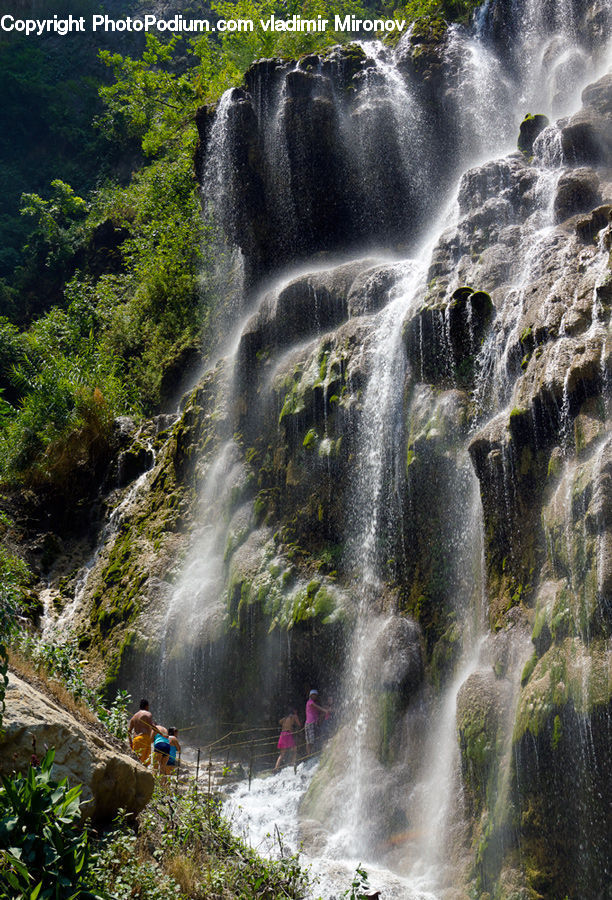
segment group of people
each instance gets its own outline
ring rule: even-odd
[[[153,750],[153,768],[162,775],[167,775],[173,772],[177,766],[181,747],[178,738],[178,730],[173,727],[169,728],[156,724],[149,709],[148,700],[142,699],[138,710],[130,720],[128,728],[128,737],[130,746],[135,754],[146,767],[150,764]]]
[[[330,722],[332,711],[332,704],[330,699],[325,707],[319,704],[319,694],[316,689],[312,689],[309,694],[305,710],[305,724],[304,728],[306,745],[306,756],[309,757],[315,752],[323,727]],[[290,754],[291,762],[295,771],[297,759],[297,744],[295,734],[301,730],[302,726],[296,709],[291,707],[279,722],[281,730],[277,748],[280,752],[274,768],[275,772],[279,771],[287,755]]]
[[[149,709],[149,700],[142,699],[138,710],[129,721],[128,736],[130,747],[141,762],[147,767],[150,763],[153,755],[153,768],[162,775],[167,775],[176,770],[181,747],[178,738],[178,731],[175,727],[166,728],[156,723]],[[332,713],[333,704],[330,697],[325,707],[319,703],[319,695],[317,689],[311,689],[305,708],[305,727],[306,757],[310,757],[316,751],[319,739],[329,727]],[[288,754],[295,770],[297,759],[297,749],[296,734],[303,728],[295,708],[290,708],[280,720],[281,733],[276,747],[280,752],[274,768],[275,772],[279,770]]]

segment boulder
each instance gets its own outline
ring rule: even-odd
[[[528,114],[521,123],[519,131],[519,136],[517,144],[519,150],[529,157],[533,152],[533,145],[536,138],[549,124],[549,120],[545,115],[539,114],[534,115]]]
[[[585,167],[581,167],[561,176],[558,183],[554,204],[554,212],[556,221],[561,222],[577,213],[584,212],[594,209],[601,201],[599,178],[593,170]]]
[[[416,622],[405,617],[394,616],[388,622],[379,636],[375,652],[382,661],[379,671],[379,686],[382,690],[401,693],[406,700],[421,683],[423,675],[423,663],[421,649],[421,631]]]
[[[589,214],[581,216],[576,221],[575,228],[577,236],[585,243],[591,243],[596,240],[600,232],[609,225],[612,215],[612,203],[606,203],[592,210]]]
[[[470,675],[458,691],[456,719],[461,756],[462,779],[467,798],[476,810],[480,810],[485,799],[488,780],[497,751],[496,747],[498,726],[503,715],[506,684],[497,679],[492,671],[479,671]]]
[[[6,698],[6,707],[3,719],[3,732],[0,738],[0,774],[8,775],[15,771],[24,771],[30,762],[34,738],[38,755],[43,753],[45,747],[55,747],[54,779],[67,778],[70,785],[82,784],[83,814],[97,821],[111,821],[120,808],[135,814],[142,810],[152,795],[154,784],[153,775],[135,759],[120,751],[102,738],[91,725],[84,724],[48,697],[10,672]]]
[[[612,154],[612,73],[608,73],[597,82],[585,88],[582,94],[583,108],[568,120],[561,131],[561,144],[565,159],[571,164],[607,162]]]
[[[448,42],[448,25],[441,17],[431,16],[422,16],[415,22],[413,27],[404,34],[398,43],[395,55],[396,63],[400,69],[411,65],[422,70],[428,70],[435,64],[442,66],[444,59],[444,51]]]

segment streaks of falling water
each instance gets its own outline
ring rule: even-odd
[[[155,450],[151,441],[147,441],[146,446],[150,459],[150,466],[127,489],[121,501],[113,510],[103,529],[94,552],[91,557],[79,573],[76,581],[73,600],[67,605],[56,619],[49,608],[41,623],[42,635],[44,639],[53,631],[58,634],[71,627],[77,613],[81,606],[89,584],[89,580],[104,550],[109,552],[119,532],[120,527],[136,500],[144,490],[150,478],[151,469],[155,466]]]
[[[379,637],[389,618],[381,610],[382,567],[385,560],[385,531],[396,526],[401,517],[397,504],[397,479],[402,477],[398,457],[399,443],[396,430],[400,421],[407,362],[401,336],[401,322],[418,307],[423,295],[426,266],[431,251],[428,244],[419,260],[406,263],[403,276],[396,288],[394,297],[380,314],[369,351],[371,373],[363,403],[353,493],[350,501],[350,515],[348,553],[354,569],[356,601],[356,622],[345,680],[345,697],[352,727],[348,750],[349,764],[346,776],[344,796],[349,799],[340,815],[336,834],[348,853],[364,853],[369,845],[368,817],[365,809],[362,791],[368,779],[370,762],[367,749],[368,703],[368,676],[371,669],[381,663],[375,657]]]
[[[350,528],[353,534],[350,543],[355,569],[357,623],[350,660],[351,684],[347,694],[353,725],[349,779],[351,786],[343,824],[350,832],[347,842],[360,850],[368,844],[367,825],[360,814],[368,762],[365,734],[369,712],[365,700],[368,668],[378,633],[387,622],[380,610],[383,565],[386,559],[385,534],[398,518],[395,497],[401,485],[401,470],[396,457],[396,430],[401,408],[406,366],[399,325],[423,294],[428,251],[418,263],[408,263],[400,291],[378,318],[370,349],[372,375],[365,393]],[[567,46],[574,46],[574,22],[570,5],[563,1],[555,18],[554,29],[567,39],[548,42],[549,59],[545,59],[545,49],[537,40],[543,26],[539,4],[532,0],[523,6],[524,25],[519,46],[524,77],[518,107],[533,102],[557,109],[562,78],[558,75],[563,65],[567,71]],[[492,397],[489,409],[496,409],[509,393],[509,347],[516,342],[516,300],[522,305],[525,280],[535,277],[537,261],[545,248],[550,218],[546,219],[558,172],[543,172],[541,182],[549,204],[538,198],[538,215],[521,246],[522,276],[508,295],[507,310],[500,315],[496,357],[502,362],[480,368],[494,383],[486,392]],[[428,828],[446,816],[447,803],[452,791],[447,780],[454,758],[452,725],[457,691],[462,679],[473,671],[478,659],[478,641],[472,641],[472,655],[465,658],[451,689],[445,695],[438,719],[441,731],[431,730],[432,741],[440,733],[444,750],[435,767],[423,775],[424,814]],[[464,95],[477,98],[478,72],[487,67],[498,79],[499,63],[486,53],[482,44],[472,43],[465,70]],[[407,95],[399,98],[399,128],[417,139],[410,131],[419,127],[418,118],[411,122],[409,117],[418,114]],[[188,564],[186,578],[194,590],[184,595],[197,596],[204,578],[196,558]],[[383,55],[374,56],[388,95],[397,96]],[[508,134],[499,122],[490,126],[493,136],[481,149],[503,146]],[[223,496],[207,496],[205,487],[205,516],[211,516],[211,510],[223,513]],[[205,528],[200,548],[209,559],[220,551]],[[216,477],[224,474],[233,454],[230,443],[218,457]],[[284,170],[283,144],[269,155]],[[219,138],[221,142],[228,101],[220,106]],[[275,120],[265,134],[280,136],[280,123]],[[551,150],[545,160],[550,168],[558,162]],[[434,797],[430,789],[441,785],[442,797]],[[282,93],[271,114],[277,117]],[[206,572],[215,585],[219,574]],[[475,98],[466,102],[472,116]],[[527,85],[535,85],[538,93],[528,93]],[[211,169],[210,177],[219,184],[219,179]],[[502,77],[500,90],[506,99]],[[538,78],[544,68],[546,77]]]
[[[204,257],[208,263],[203,270],[206,274],[200,285],[200,290],[214,297],[218,332],[223,333],[241,311],[243,293],[244,271],[243,261],[240,252],[223,232],[222,222],[229,220],[236,198],[235,174],[232,165],[231,129],[230,116],[233,100],[233,90],[228,90],[222,96],[218,104],[208,143],[208,149],[202,181],[202,193],[204,209],[204,219],[209,227],[209,236],[203,248]]]

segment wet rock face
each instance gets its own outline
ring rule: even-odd
[[[474,291],[471,287],[465,286],[455,290],[448,303],[428,306],[408,322],[405,331],[405,339],[409,357],[416,362],[415,371],[424,381],[441,383],[446,380],[458,387],[473,388],[475,372],[474,363],[493,313],[493,308],[490,296],[485,291]]]
[[[390,621],[380,636],[377,653],[383,661],[378,677],[381,690],[399,693],[407,700],[420,684],[423,676],[423,664],[421,652],[421,634],[417,624],[408,619],[396,617]]]
[[[244,87],[232,92],[221,123],[210,109],[200,110],[196,120],[200,136],[195,165],[203,185],[204,201],[213,201],[220,226],[245,256],[247,284],[256,284],[269,273],[317,253],[333,253],[364,244],[385,247],[404,246],[414,234],[425,211],[430,188],[437,192],[451,152],[435,121],[423,121],[413,137],[414,146],[406,146],[406,125],[399,122],[403,110],[430,106],[435,92],[430,67],[422,65],[426,57],[443,59],[446,25],[440,22],[413,39],[406,50],[398,49],[398,59],[404,57],[405,97],[396,96],[400,82],[391,88],[381,67],[392,63],[392,51],[387,51],[380,65],[358,45],[332,49],[325,54],[307,56],[298,61],[264,60],[255,63],[245,75]],[[207,176],[206,150],[221,140],[226,163],[222,189]],[[413,89],[419,94],[418,100],[406,99]],[[449,114],[446,108],[439,109],[440,120]],[[427,158],[420,152],[427,146]]]
[[[224,128],[224,151],[228,165],[221,196],[215,199],[222,226],[232,241],[242,249],[247,265],[247,280],[251,283],[289,262],[323,250],[332,250],[346,245],[355,227],[351,180],[344,157],[340,121],[341,105],[334,100],[334,91],[344,89],[343,75],[349,78],[355,72],[329,61],[326,67],[318,56],[301,60],[300,64],[265,59],[252,66],[245,76],[245,89],[233,91]],[[208,116],[201,114],[197,120],[200,137],[198,156],[205,194],[212,189],[205,177],[205,151],[211,136],[211,124]],[[363,55],[356,51],[347,59],[360,65]]]
[[[584,168],[579,168],[565,174],[559,180],[554,201],[554,211],[557,222],[563,221],[576,213],[589,211],[597,207],[601,200],[600,183],[596,173],[592,169]]]
[[[611,779],[600,774],[610,771],[609,717],[612,711],[610,706],[595,710],[589,715],[579,712],[570,703],[549,719],[537,735],[524,735],[516,749],[516,765],[520,774],[516,781],[514,802],[521,815],[521,847],[528,864],[526,868],[530,887],[542,896],[563,896],[604,897],[609,888],[610,880],[609,864],[612,857],[612,840],[609,827],[609,810],[612,805]],[[591,762],[585,766],[585,755]]]
[[[350,304],[352,315],[369,306],[382,305],[388,298],[389,284],[393,284],[397,276],[392,273],[380,284],[380,267],[375,267],[375,260],[363,259],[337,268],[296,278],[278,290],[269,291],[245,327],[240,340],[239,365],[247,380],[251,380],[257,368],[257,354],[277,352],[336,327],[348,318]]]
[[[561,144],[565,159],[570,165],[583,164],[591,165],[596,164],[609,165],[609,161],[612,157],[612,74],[608,73],[601,79],[584,90],[582,96],[583,107],[561,128]]]
[[[549,121],[547,117],[541,114],[527,116],[521,123],[519,132],[518,145],[519,150],[529,156],[530,156],[533,150],[533,144],[538,135],[549,125]]]
[[[471,809],[471,814],[476,817],[482,810],[486,802],[490,778],[493,774],[497,757],[497,734],[504,708],[508,686],[495,677],[494,672],[475,672],[463,683],[458,694],[456,719],[461,757],[462,780]]]
[[[475,388],[485,410],[506,409],[473,436],[469,449],[480,481],[486,534],[490,535],[488,558],[491,595],[506,595],[505,603],[534,587],[534,574],[543,563],[545,554],[540,516],[547,481],[556,467],[550,456],[560,444],[562,454],[590,455],[601,432],[601,413],[596,413],[612,362],[605,336],[610,304],[605,250],[607,235],[612,188],[606,166],[567,166],[557,180],[543,181],[540,169],[520,153],[466,172],[459,187],[459,223],[442,236],[433,254],[422,309],[405,324],[406,344],[416,377],[435,385]],[[604,115],[612,93],[612,81],[607,76],[583,92],[586,105],[579,116],[588,114],[600,137],[605,132]],[[561,226],[541,237],[531,258],[528,247],[542,190],[548,191],[554,218]],[[468,284],[490,295],[491,304],[473,304],[480,292],[469,294]],[[486,349],[496,356],[495,370],[487,369],[493,358]],[[452,290],[457,282],[467,287]]]
[[[560,17],[566,14],[570,16],[575,28],[577,36],[586,47],[600,46],[601,36],[606,33],[609,26],[610,16],[609,5],[601,0],[575,0],[561,7],[552,0],[540,5],[541,10],[539,26],[542,39],[553,33]],[[509,4],[502,0],[493,0],[487,7],[482,27],[484,31],[498,47],[500,52],[508,53],[513,43],[510,39],[519,33],[521,20],[528,8],[528,0],[522,0]]]

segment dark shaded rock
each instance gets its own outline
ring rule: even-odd
[[[519,134],[517,145],[519,150],[527,156],[531,156],[533,151],[533,145],[536,138],[549,124],[549,120],[545,115],[539,114],[534,115],[527,115],[520,125]]]
[[[165,360],[160,383],[160,394],[163,406],[167,408],[174,408],[179,394],[186,389],[191,380],[192,384],[201,368],[203,361],[203,354],[199,341],[175,347],[174,353]]]
[[[117,486],[122,487],[130,483],[137,477],[149,469],[153,463],[154,459],[154,455],[152,449],[146,445],[137,441],[128,449],[119,454],[117,461]]]
[[[590,164],[605,163],[612,158],[612,74],[608,73],[602,79],[586,88],[582,94],[583,108],[571,118],[561,131],[561,144],[566,159],[573,164]]]
[[[561,222],[575,214],[593,209],[601,202],[600,185],[598,175],[590,168],[579,168],[562,175],[558,183],[554,204],[554,213],[557,222]]]
[[[273,100],[287,73],[293,69],[295,61],[276,58],[258,60],[251,65],[244,76],[244,83],[247,93],[256,99],[259,107],[264,108]]]
[[[493,314],[492,298],[484,291],[476,291],[466,286],[455,290],[449,300],[443,304],[424,308],[407,323],[404,334],[409,356],[421,379],[435,383],[448,379],[460,386],[470,385],[474,376],[474,358],[480,347],[486,330]]]
[[[346,45],[333,47],[323,53],[320,57],[313,55],[305,58],[306,64],[310,66],[319,66],[321,72],[331,78],[335,85],[343,90],[350,86],[361,71],[371,65],[371,60],[368,60],[366,52],[360,44],[354,43]]]
[[[382,661],[378,679],[380,689],[400,694],[405,704],[423,679],[423,663],[421,649],[421,632],[419,626],[413,621],[405,617],[394,617],[387,624],[379,637],[375,653]]]
[[[331,97],[331,84],[329,80],[320,75],[301,69],[295,69],[287,74],[285,81],[288,96],[293,99],[302,99],[312,97]]]
[[[513,784],[512,805],[521,811],[521,851],[530,862],[526,869],[531,888],[546,897],[607,897],[609,885],[609,862],[612,857],[612,834],[609,827],[609,811],[612,806],[612,779],[601,774],[609,772],[612,762],[609,725],[612,709],[609,696],[609,651],[603,642],[593,642],[589,651],[573,639],[568,638],[559,646],[553,646],[538,662],[521,695],[515,729],[513,755],[517,774]],[[593,763],[584,765],[585,755]],[[589,688],[585,690],[585,671]]]
[[[404,247],[421,223],[425,200],[422,183],[448,169],[447,131],[432,124],[426,137],[432,166],[415,165],[406,150],[393,93],[361,46],[351,45],[317,55],[311,54],[296,63],[277,60],[260,60],[247,71],[243,89],[235,89],[224,107],[228,117],[223,127],[223,188],[204,185],[214,203],[217,219],[230,241],[241,248],[245,261],[247,286],[251,288],[272,272],[317,253],[343,251],[368,242],[370,246]],[[205,149],[210,143],[214,126],[209,109],[202,109],[196,117],[199,135],[196,166],[200,180],[205,180]],[[423,32],[420,45],[435,47],[447,30],[439,21],[431,34]],[[347,144],[348,116],[357,139]],[[423,84],[424,74],[420,69],[416,76]]]
[[[296,217],[292,233],[293,247],[288,249],[291,257],[298,248],[301,256],[346,245],[347,223],[352,221],[347,185],[345,161],[340,130],[339,110],[331,97],[330,80],[296,71],[292,87],[299,92],[295,96],[289,95],[279,109],[281,127],[287,150],[290,195]],[[323,91],[323,82],[328,89]]]

